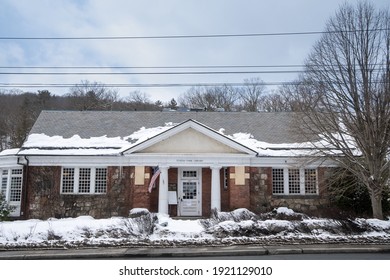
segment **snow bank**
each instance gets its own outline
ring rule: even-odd
[[[175,219],[163,214],[149,213],[133,218],[115,217],[108,219],[95,219],[89,216],[74,218],[39,220],[33,219],[24,221],[0,222],[0,246],[4,248],[100,246],[116,246],[120,245],[133,246],[164,246],[196,244],[208,245],[223,244],[271,244],[309,242],[375,242],[386,243],[390,242],[390,220],[363,219],[347,220],[321,219],[313,217],[306,217],[301,220],[284,220],[278,219],[278,215],[294,214],[304,218],[303,214],[294,212],[290,209],[281,207],[260,217],[245,209],[240,209],[230,212],[215,212],[210,219],[187,220]],[[145,210],[137,208],[131,212],[136,214]]]

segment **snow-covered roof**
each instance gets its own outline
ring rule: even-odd
[[[122,152],[140,143],[191,119],[240,144],[256,152],[261,156],[287,156],[306,155],[313,147],[310,142],[306,142],[297,125],[300,123],[298,115],[293,113],[264,113],[230,112],[123,112],[101,111],[43,111],[34,125],[27,139],[23,145],[20,154],[29,155],[111,155],[118,155]]]
[[[17,148],[15,149],[9,149],[1,151],[0,152],[0,157],[3,156],[16,156],[19,151],[19,149]]]

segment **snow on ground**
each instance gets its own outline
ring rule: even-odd
[[[213,213],[212,217],[208,219],[189,220],[173,219],[167,215],[151,213],[140,209],[134,210],[132,218],[116,217],[108,219],[94,219],[88,215],[74,218],[39,220],[34,219],[23,221],[8,221],[0,222],[0,248],[18,248],[59,247],[102,246],[165,246],[210,245],[214,246],[228,244],[256,244],[311,243],[390,243],[390,219],[384,220],[368,219],[338,220],[309,217],[303,214],[296,213],[289,208],[278,208],[271,212],[258,216],[245,209],[240,209],[230,212],[223,212]]]

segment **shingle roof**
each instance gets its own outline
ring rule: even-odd
[[[275,144],[284,143],[297,143],[306,141],[304,137],[297,128],[299,121],[297,114],[286,112],[269,113],[263,112],[179,112],[133,111],[42,111],[36,122],[30,132],[30,134],[44,134],[50,136],[58,135],[67,138],[78,135],[82,138],[97,137],[105,135],[109,137],[125,137],[140,129],[142,127],[149,128],[163,126],[167,123],[180,123],[192,119],[197,121],[218,131],[223,127],[225,135],[232,135],[239,132],[252,134],[257,140]]]

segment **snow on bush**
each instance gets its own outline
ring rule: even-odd
[[[280,207],[276,209],[275,210],[277,214],[293,215],[296,213],[293,210],[286,207]]]

